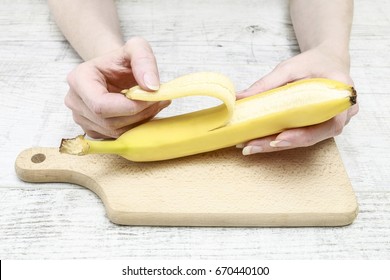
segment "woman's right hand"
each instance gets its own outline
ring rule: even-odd
[[[155,102],[133,101],[120,94],[121,90],[137,85],[146,90],[153,91],[157,90],[160,85],[158,70],[155,57],[149,44],[143,38],[135,37],[127,41],[124,46],[114,51],[82,63],[69,73],[67,80],[70,88],[65,98],[65,104],[72,110],[74,122],[81,126],[87,135],[93,138],[116,138],[133,127],[141,123],[154,117],[157,113],[170,104],[170,101]]]

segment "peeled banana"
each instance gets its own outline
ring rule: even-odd
[[[168,100],[180,97],[196,95],[203,95],[216,97],[224,103],[218,106],[177,116],[160,119],[155,119],[131,129],[115,140],[102,141],[85,139],[83,135],[72,139],[63,139],[61,143],[60,152],[79,155],[99,153],[117,154],[131,161],[155,161],[176,158],[215,150],[231,146],[254,139],[277,133],[290,128],[299,127],[317,124],[325,121],[340,113],[356,103],[356,91],[350,86],[337,81],[319,78],[302,80],[259,94],[236,101],[234,86],[228,78],[218,73],[208,72],[202,72],[183,76],[161,85],[159,90],[155,92],[147,92],[137,86],[121,92],[132,100],[155,101]]]

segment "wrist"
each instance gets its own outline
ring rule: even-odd
[[[337,45],[331,42],[322,42],[322,43],[313,48],[311,48],[321,53],[326,56],[331,58],[337,62],[346,72],[349,72],[350,68],[350,55],[348,46]]]
[[[120,48],[123,47],[124,43],[123,41],[119,40],[114,41],[112,40],[108,40],[110,41],[105,41],[100,43],[99,45],[95,46],[93,53],[93,57],[90,58],[92,58],[101,56]]]
[[[122,47],[124,44],[124,42],[121,37],[115,34],[103,35],[103,34],[99,36],[94,37],[93,44],[89,45],[87,45],[85,49],[80,49],[79,53],[85,61],[101,56],[107,53]]]

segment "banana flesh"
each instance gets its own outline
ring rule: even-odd
[[[328,120],[356,103],[356,92],[352,87],[337,81],[325,79],[310,79],[298,81],[269,91],[236,101],[234,87],[229,79],[218,73],[201,72],[184,76],[162,85],[158,91],[150,93],[137,87],[122,91],[127,97],[134,100],[153,101],[168,100],[185,96],[204,95],[220,99],[223,103],[218,106],[182,115],[161,119],[155,119],[134,128],[128,131],[115,140],[103,141],[97,141],[86,139],[82,136],[62,141],[60,151],[66,153],[81,155],[93,153],[102,153],[117,154],[131,161],[154,161],[170,159],[206,152],[231,146],[254,139],[277,133],[290,128],[307,126],[317,124]]]

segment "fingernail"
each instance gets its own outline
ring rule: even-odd
[[[270,144],[271,147],[290,147],[291,145],[291,143],[287,141],[283,140],[274,140],[276,141],[271,141]]]
[[[157,75],[153,72],[146,72],[144,75],[144,82],[147,87],[151,90],[158,90],[160,85],[159,79],[158,79]]]
[[[245,146],[242,142],[241,144],[237,144],[236,147],[237,148],[244,148]]]
[[[253,154],[260,153],[263,151],[263,148],[259,146],[247,146],[243,148],[242,153],[245,157],[245,155],[249,155]]]

